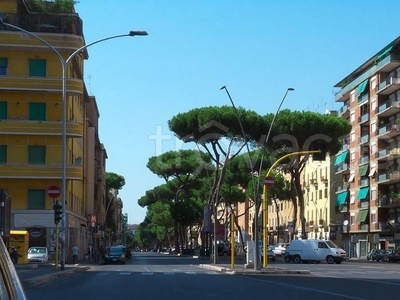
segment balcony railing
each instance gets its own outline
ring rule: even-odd
[[[358,204],[358,208],[368,208],[370,204],[369,201],[359,201]]]
[[[378,91],[379,94],[390,94],[394,92],[399,89],[400,89],[400,78],[390,77],[384,81],[379,84]]]
[[[359,187],[368,186],[369,184],[369,178],[366,178],[358,181]]]
[[[367,156],[360,157],[359,159],[359,163],[362,164],[368,163],[370,159],[370,158],[367,154]]]
[[[400,101],[394,101],[388,100],[382,104],[377,108],[376,113],[380,116],[389,116],[399,111],[400,109]]]
[[[343,163],[342,165],[336,166],[335,171],[337,173],[345,171],[349,169],[349,167],[347,163]]]
[[[369,113],[366,113],[359,117],[359,123],[361,123],[365,122],[369,120]],[[368,98],[367,96],[366,99]]]
[[[369,140],[369,134],[365,134],[367,135],[364,135],[359,138],[359,142],[360,144],[367,143]]]
[[[359,224],[358,229],[360,230],[364,230],[362,231],[367,230],[368,230],[369,225],[367,224]]]
[[[82,20],[79,18],[78,14],[70,13],[51,14],[39,13],[16,14],[14,13],[2,13],[2,17],[3,21],[22,28],[28,31],[33,32],[51,33],[70,34],[81,36],[83,36]],[[14,31],[14,29],[8,27],[4,28],[8,31]]]

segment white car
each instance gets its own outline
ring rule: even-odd
[[[273,250],[275,254],[275,255],[279,256],[283,256],[285,254],[286,248],[288,244],[283,243],[279,243],[281,244],[278,244],[274,246],[274,250]]]
[[[28,249],[27,254],[27,258],[29,262],[38,262],[47,263],[49,259],[49,253],[47,248],[45,247],[32,247]]]

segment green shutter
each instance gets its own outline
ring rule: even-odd
[[[29,76],[33,76],[44,77],[46,76],[46,60],[38,59],[30,59],[29,62]]]
[[[0,164],[6,164],[7,162],[7,146],[3,145],[0,145]]]
[[[356,93],[359,94],[363,93],[365,90],[369,81],[369,79],[367,79],[361,83],[358,87]]]
[[[356,222],[365,222],[366,218],[367,218],[368,214],[369,211],[367,210],[360,210],[357,217]]]
[[[388,53],[392,50],[393,46],[391,46],[389,47],[376,57],[376,60],[377,62],[384,58]]]
[[[45,190],[29,190],[28,193],[28,208],[31,209],[45,209]]]
[[[369,187],[364,187],[366,188],[362,188],[360,189],[358,194],[357,199],[361,200],[366,198],[368,194],[369,190]]]
[[[0,58],[0,67],[7,67],[8,62],[7,58]]]
[[[346,192],[339,193],[337,196],[337,204],[335,205],[343,205],[346,201],[348,193],[348,191],[344,191]]]
[[[29,164],[45,164],[45,146],[29,146],[28,152],[29,160]]]
[[[368,168],[368,164],[366,165],[360,166],[359,169],[359,177],[362,177],[366,175],[367,173]]]
[[[0,119],[5,119],[3,120],[7,119],[7,102],[0,102]]]
[[[29,103],[29,120],[46,120],[46,104],[44,103]]]

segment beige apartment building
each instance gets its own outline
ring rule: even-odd
[[[335,173],[342,176],[341,184],[337,190],[337,208],[344,216],[346,221],[343,229],[347,234],[352,256],[365,256],[370,249],[375,247],[386,249],[400,246],[400,162],[399,158],[400,150],[400,36],[383,48],[335,85],[339,90],[335,96],[335,101],[343,104],[338,114],[351,124],[352,129],[349,135],[343,139],[343,149],[337,154],[334,165]]]

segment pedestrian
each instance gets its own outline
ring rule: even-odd
[[[103,262],[105,253],[104,250],[103,246],[101,245],[99,249],[99,255],[100,257],[99,258],[101,264]]]
[[[73,265],[74,264],[76,264],[78,260],[79,250],[78,246],[76,245],[72,247]]]
[[[13,263],[16,264],[18,263],[18,259],[19,255],[17,251],[17,248],[15,247],[13,247],[11,252],[10,255],[11,258]]]

